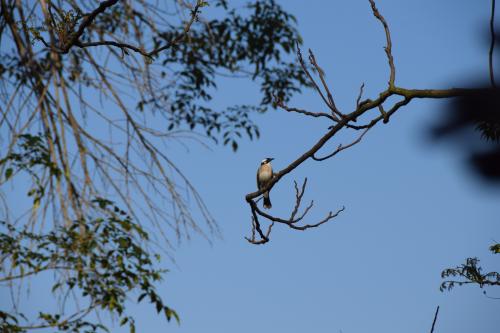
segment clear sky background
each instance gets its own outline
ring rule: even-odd
[[[447,101],[415,101],[399,112],[387,125],[381,124],[366,136],[362,143],[326,162],[307,162],[272,189],[273,213],[288,213],[293,203],[293,180],[309,179],[307,199],[314,199],[316,204],[310,221],[320,218],[330,210],[346,205],[346,211],[335,220],[317,229],[301,232],[276,226],[270,243],[263,246],[252,246],[242,238],[250,233],[250,212],[243,196],[255,188],[255,172],[261,159],[268,156],[275,157],[274,168],[279,170],[305,151],[327,130],[328,122],[274,110],[255,118],[262,132],[261,140],[243,142],[237,154],[218,146],[212,151],[193,149],[187,155],[179,154],[177,160],[198,187],[221,226],[224,238],[211,246],[196,238],[182,245],[176,255],[178,266],[168,276],[162,291],[181,315],[182,324],[167,327],[171,332],[399,332],[416,333],[429,332],[436,306],[441,307],[435,332],[496,332],[500,326],[500,301],[486,298],[478,287],[464,287],[443,293],[439,291],[441,270],[460,264],[469,256],[479,256],[486,269],[499,270],[498,258],[488,252],[488,246],[499,238],[499,194],[470,175],[458,148],[444,144],[437,145],[428,139],[427,133],[443,113]],[[377,6],[390,24],[397,72],[397,84],[410,88],[442,88],[467,85],[471,78],[487,78],[487,32],[490,1],[424,0],[417,1],[379,0]],[[383,48],[385,42],[383,28],[372,16],[368,1],[288,1],[280,2],[296,16],[306,48],[313,50],[333,89],[337,103],[342,110],[352,110],[361,83],[366,82],[366,96],[373,97],[387,85],[388,68]],[[244,81],[222,81],[216,100],[223,105],[258,101],[254,86]],[[313,111],[326,111],[319,98],[313,91],[306,91],[289,104]],[[149,315],[144,331],[161,331],[162,322]],[[492,289],[489,295],[500,296],[500,291]],[[340,140],[329,144],[334,148]]]
[[[305,199],[314,199],[315,205],[308,221],[315,222],[329,211],[345,206],[346,210],[336,219],[316,229],[300,232],[276,225],[270,243],[263,246],[252,246],[243,238],[251,233],[250,212],[243,195],[255,190],[255,172],[263,157],[273,156],[275,171],[283,168],[315,143],[331,123],[275,110],[253,118],[260,127],[261,137],[258,141],[243,140],[237,153],[223,146],[193,146],[187,151],[173,144],[169,153],[198,189],[220,226],[222,238],[214,237],[212,244],[196,235],[180,244],[175,254],[176,263],[164,261],[170,272],[159,288],[167,303],[177,310],[181,318],[181,325],[166,322],[148,305],[137,306],[138,332],[215,333],[222,332],[325,332],[395,332],[416,333],[429,332],[436,306],[441,306],[435,333],[478,332],[497,332],[500,325],[500,301],[485,297],[477,286],[459,287],[450,292],[439,292],[441,270],[461,264],[467,257],[478,256],[486,270],[499,270],[498,258],[488,252],[488,246],[500,239],[499,211],[500,191],[485,185],[472,176],[463,162],[464,156],[456,146],[431,142],[427,132],[444,113],[447,101],[414,101],[398,112],[387,125],[381,124],[368,133],[360,144],[324,162],[308,161],[277,184],[272,191],[273,214],[288,214],[293,205],[293,181],[309,177]],[[391,27],[398,85],[407,88],[444,88],[467,85],[479,79],[487,79],[487,29],[491,1],[441,0],[377,0],[378,7]],[[313,50],[331,85],[338,106],[345,112],[353,111],[360,84],[365,82],[365,96],[373,98],[386,87],[388,68],[383,48],[385,42],[383,28],[373,17],[367,0],[339,1],[318,1],[281,0],[282,5],[297,17],[305,48]],[[214,104],[221,107],[259,102],[258,87],[244,79],[225,79],[220,81]],[[310,90],[294,98],[290,105],[314,111],[326,111],[318,96]],[[329,144],[330,149],[351,138],[343,135]],[[492,288],[488,295],[500,297],[500,291]]]

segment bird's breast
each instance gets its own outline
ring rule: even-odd
[[[260,168],[258,175],[258,178],[259,182],[264,182],[269,181],[272,177],[272,170],[271,166],[267,165],[262,165]]]

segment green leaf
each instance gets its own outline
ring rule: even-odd
[[[491,246],[490,247],[490,251],[491,251],[496,254],[499,254],[500,252],[500,244],[495,244]]]
[[[6,168],[5,175],[6,180],[9,180],[11,177],[13,173],[13,169],[12,168],[8,168],[7,170]]]
[[[53,292],[60,287],[61,287],[61,282],[57,282],[59,283],[54,284],[52,288],[52,292]]]
[[[167,307],[165,307],[164,310],[165,315],[168,321],[170,321],[172,317],[174,317],[177,323],[180,324],[180,319],[177,313],[173,310]]]

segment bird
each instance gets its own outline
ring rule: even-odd
[[[257,172],[257,186],[260,191],[263,188],[272,180],[273,176],[272,166],[270,162],[275,158],[268,158],[263,159],[260,165]],[[263,192],[263,207],[269,210],[272,206],[269,195],[269,191]]]

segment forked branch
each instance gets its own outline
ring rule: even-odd
[[[42,42],[46,47],[57,53],[66,54],[75,46],[81,48],[104,46],[116,47],[122,50],[125,54],[129,54],[127,50],[135,52],[147,58],[151,59],[162,51],[166,50],[179,43],[182,42],[190,30],[194,22],[197,21],[201,7],[204,6],[204,2],[199,0],[191,10],[190,18],[185,25],[183,30],[173,39],[164,45],[160,46],[148,51],[141,47],[120,41],[114,40],[103,40],[91,42],[82,42],[80,39],[86,30],[92,23],[98,15],[102,13],[107,9],[117,4],[119,0],[108,0],[102,2],[95,10],[87,14],[83,15],[83,20],[75,31],[69,35],[66,40],[59,41],[61,46],[58,47],[47,42],[44,38],[39,35],[36,38]]]
[[[306,216],[314,205],[312,200],[300,215],[297,215],[299,211],[305,191],[307,183],[307,179],[306,177],[300,189],[296,181],[294,181],[295,195],[295,203],[289,218],[286,219],[271,215],[259,209],[256,201],[251,200],[249,203],[252,211],[252,234],[251,238],[245,237],[251,244],[263,244],[268,242],[271,231],[275,223],[280,223],[285,225],[292,229],[303,231],[311,228],[315,228],[331,220],[339,215],[346,208],[343,207],[335,212],[330,211],[325,218],[316,223],[299,225],[299,224]],[[265,234],[262,231],[259,217],[264,218],[271,222]],[[255,230],[260,238],[257,240]]]

